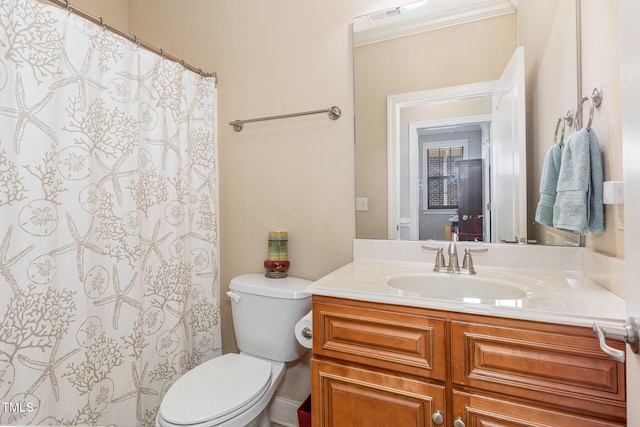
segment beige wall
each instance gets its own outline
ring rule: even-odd
[[[605,180],[623,180],[622,158],[622,115],[620,57],[620,37],[619,0],[582,0],[582,58],[583,70],[582,95],[591,95],[593,87],[601,87],[604,95],[602,106],[595,113],[592,127],[598,137],[603,157]],[[605,205],[605,232],[600,235],[587,235],[586,245],[594,251],[622,258],[624,257],[624,231],[616,228],[613,205]],[[588,120],[589,106],[587,102],[583,108],[583,121]]]
[[[387,238],[387,140],[386,97],[390,95],[495,80],[499,78],[516,47],[516,14],[502,16],[358,47],[355,53],[356,104],[358,108],[356,126],[356,197],[368,197],[369,211],[357,213],[357,238]]]

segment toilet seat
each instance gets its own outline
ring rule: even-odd
[[[257,402],[266,392],[270,385],[272,368],[271,363],[261,359],[241,354],[230,353],[208,361],[192,369],[177,380],[171,387],[163,399],[159,410],[158,417],[161,424],[168,426],[214,426],[232,418]]]

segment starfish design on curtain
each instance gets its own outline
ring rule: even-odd
[[[120,172],[118,170],[127,157],[129,153],[124,153],[114,164],[111,169],[96,156],[96,163],[106,174],[96,183],[97,187],[101,187],[107,180],[111,179],[115,194],[119,204],[122,205],[122,193],[118,178],[132,175],[137,173],[139,171],[135,170]]]
[[[145,254],[142,264],[142,269],[145,268],[151,254],[151,252],[155,252],[162,264],[166,264],[166,261],[159,248],[159,246],[173,233],[171,232],[167,233],[166,235],[159,239],[157,237],[160,227],[160,220],[158,220],[154,228],[151,239],[146,239],[140,236],[140,241],[148,245],[147,251]]]
[[[180,152],[178,147],[175,142],[177,141],[180,134],[179,127],[173,136],[169,136],[168,129],[168,125],[166,119],[163,123],[163,137],[160,139],[153,139],[147,138],[146,140],[149,144],[154,145],[159,145],[163,147],[163,159],[162,163],[163,167],[166,167],[166,162],[168,154],[169,149],[174,151],[179,158],[180,156]]]
[[[49,252],[49,255],[57,255],[65,253],[75,249],[76,251],[76,256],[78,276],[82,283],[84,280],[84,253],[85,249],[88,249],[99,255],[105,255],[105,252],[94,244],[89,242],[89,239],[93,224],[93,217],[87,231],[83,236],[80,235],[74,222],[69,212],[67,212],[66,215],[68,227],[74,241],[64,246]]]
[[[202,173],[198,168],[193,167],[193,173],[203,180],[203,184],[196,190],[201,193],[206,187],[209,195],[212,196],[215,194],[216,188],[216,181],[217,177],[215,168],[210,168],[207,174]]]
[[[14,109],[5,107],[0,107],[0,114],[10,117],[18,119],[13,140],[15,153],[20,154],[20,146],[27,124],[31,124],[39,129],[49,137],[57,145],[57,137],[51,128],[36,116],[47,104],[53,95],[50,91],[44,98],[31,107],[27,106],[25,97],[24,86],[21,75],[17,72],[16,77],[16,103],[18,109]]]
[[[205,242],[209,241],[207,237],[201,234],[191,231],[180,236],[179,239],[184,240],[186,240],[190,238],[198,240]]]
[[[155,97],[152,90],[145,86],[145,81],[153,78],[156,72],[156,67],[153,68],[145,74],[141,74],[140,65],[139,60],[137,66],[138,70],[138,74],[132,74],[127,72],[121,71],[117,72],[116,74],[130,80],[136,81],[137,85],[137,89],[133,96],[131,100],[140,101],[140,94],[145,93],[149,98],[151,100],[155,99]]]
[[[118,325],[121,307],[124,302],[141,312],[142,308],[142,304],[127,295],[136,283],[138,272],[135,272],[130,282],[124,290],[120,289],[117,267],[114,264],[113,271],[113,279],[114,295],[104,298],[94,302],[95,305],[100,306],[114,302],[114,309],[112,321],[112,325],[114,329],[118,329]]]
[[[142,386],[148,365],[148,363],[145,363],[142,373],[139,375],[137,370],[136,363],[132,361],[132,375],[135,389],[119,397],[112,400],[112,403],[117,403],[125,401],[135,396],[136,398],[136,404],[137,410],[136,414],[139,421],[142,417],[141,410],[141,398],[143,394],[153,396],[157,396],[159,395],[158,391],[148,388]]]
[[[58,336],[50,355],[48,362],[36,361],[22,355],[18,355],[18,359],[25,367],[41,371],[43,372],[25,394],[32,394],[48,377],[50,381],[56,401],[59,401],[59,387],[57,378],[54,370],[63,362],[81,350],[77,348],[56,360],[57,353],[62,337]]]
[[[55,90],[71,84],[77,84],[81,103],[81,110],[84,111],[87,106],[87,84],[99,90],[105,90],[106,88],[98,82],[89,78],[88,76],[92,53],[92,49],[89,49],[82,64],[82,67],[79,72],[73,65],[69,59],[65,49],[63,50],[62,55],[64,62],[73,75],[67,78],[61,79],[49,86],[49,90]]]
[[[168,312],[169,312],[175,316],[178,317],[178,321],[172,330],[175,332],[177,328],[178,324],[182,324],[185,332],[185,338],[187,343],[189,343],[191,336],[189,333],[189,327],[188,325],[189,317],[194,309],[190,309],[185,311],[183,306],[183,311],[181,314],[180,310],[175,309],[167,304],[165,306]]]
[[[7,281],[10,285],[14,295],[20,295],[22,294],[19,289],[15,278],[9,269],[36,246],[31,245],[12,257],[7,259],[7,255],[13,229],[13,226],[9,226],[0,246],[0,273]]]
[[[186,123],[190,126],[192,124],[204,121],[205,120],[204,116],[202,117],[194,117],[194,111],[196,108],[196,100],[194,99],[188,109],[184,111],[184,113],[179,116],[178,121],[179,124]],[[183,98],[185,105],[188,104],[186,95],[184,95]]]

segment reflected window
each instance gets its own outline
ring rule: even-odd
[[[453,145],[430,148],[427,146],[424,154],[425,166],[427,177],[427,184],[426,199],[424,204],[428,210],[437,209],[457,209],[458,205],[458,169],[455,162],[463,159],[463,145]]]

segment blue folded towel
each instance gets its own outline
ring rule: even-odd
[[[538,203],[535,215],[535,221],[541,224],[549,226],[553,226],[553,211],[556,198],[557,187],[561,164],[562,150],[563,144],[554,144],[548,151],[545,158],[542,171],[540,186],[540,199]]]
[[[598,141],[594,131],[584,128],[569,137],[563,150],[560,171],[558,179],[556,199],[553,212],[553,227],[581,234],[588,232],[601,234],[604,230],[604,214],[602,194],[604,177],[602,159]]]

